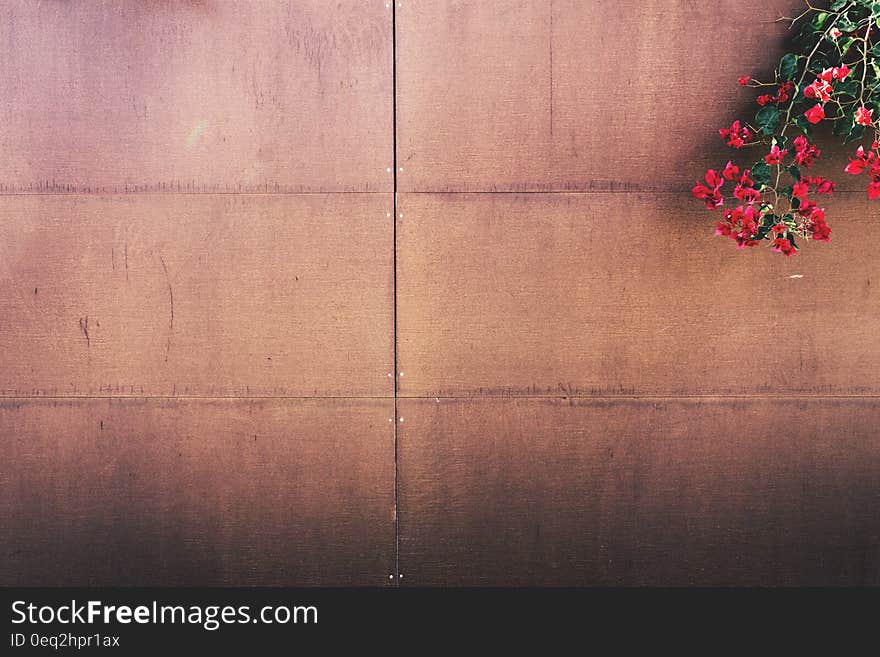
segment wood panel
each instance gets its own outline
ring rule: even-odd
[[[394,569],[394,473],[393,402],[387,400],[8,400],[0,402],[0,427],[4,456],[0,469],[0,533],[3,537],[0,581],[4,585],[385,585]]]
[[[33,195],[0,196],[0,393],[13,396],[51,395],[286,396],[392,395],[393,345],[393,283],[392,196],[387,194],[285,195],[156,195],[113,196]]]
[[[416,585],[840,585],[878,585],[880,577],[880,406],[876,399],[754,400],[552,400],[546,399],[402,400],[400,404],[400,567],[404,583]]]
[[[4,165],[0,189],[7,191],[127,190],[246,191],[392,191],[392,63],[391,10],[382,2],[304,0],[115,2],[111,0],[55,2],[12,0],[0,6],[0,158]]]
[[[880,226],[869,211],[869,202],[852,196],[835,198],[828,207],[837,217],[831,244],[809,243],[806,254],[787,259],[764,248],[739,252],[731,241],[714,235],[713,216],[692,206],[684,195],[595,193],[591,194],[404,194],[399,198],[398,239],[398,329],[402,396],[509,395],[771,394],[880,394],[880,309],[873,244],[880,238]]]
[[[801,0],[744,0],[739,2],[701,3],[688,0],[548,0],[477,2],[470,0],[410,0],[397,9],[398,153],[400,190],[407,191],[643,190],[688,189],[709,165],[723,165],[730,155],[717,136],[717,129],[755,110],[753,91],[740,89],[735,81],[741,74],[769,78],[786,42],[786,24],[774,22],[780,15],[795,16],[804,9]]]

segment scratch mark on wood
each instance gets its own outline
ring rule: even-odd
[[[174,327],[174,302],[173,289],[164,258],[160,255],[159,257],[166,279],[169,294],[170,310],[169,332],[166,345],[166,349],[165,362],[168,362],[170,351]]]
[[[87,345],[87,349],[90,349],[89,321],[88,315],[84,318],[79,318],[79,324],[80,328],[86,340]]]

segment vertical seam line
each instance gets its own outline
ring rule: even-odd
[[[399,430],[400,418],[398,410],[399,384],[398,337],[397,229],[398,209],[397,119],[397,83],[396,14],[397,0],[390,0],[392,13],[392,123],[393,175],[393,205],[392,228],[393,250],[393,309],[392,313],[393,327],[393,370],[394,414],[393,418],[394,436],[394,584],[400,586],[400,530],[399,481]]]

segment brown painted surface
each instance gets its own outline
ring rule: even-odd
[[[394,532],[393,509],[394,444],[391,400],[12,400],[0,401],[0,429],[5,447],[0,477],[0,531],[2,535],[1,585],[387,585],[394,568]]]
[[[781,15],[797,15],[804,6],[799,0],[704,3],[681,0],[622,2],[618,0],[500,0],[492,3],[466,0],[410,0],[398,12],[398,157],[405,170],[399,174],[400,191],[481,191],[690,189],[692,177],[714,163],[723,165],[728,156],[716,130],[748,110],[754,94],[740,89],[735,80],[741,75],[769,76],[782,49],[785,25],[772,22]]]
[[[264,396],[392,396],[393,390],[388,374],[393,369],[392,300],[392,196],[381,194],[308,195],[135,195],[111,197],[58,195],[0,196],[0,359],[0,391],[3,395]]]
[[[416,584],[879,584],[880,394],[875,254],[878,209],[859,194],[841,193],[827,204],[834,239],[790,261],[761,250],[741,253],[712,233],[712,217],[686,194],[696,174],[729,158],[715,130],[749,110],[752,93],[734,85],[739,74],[768,75],[784,45],[779,15],[800,12],[800,1],[688,2],[410,0],[396,7],[398,189],[403,192],[588,192],[581,194],[399,194],[397,245],[392,244],[392,27],[389,3],[292,1],[13,2],[0,6],[0,301],[0,508],[0,584],[387,584],[395,566],[395,483],[399,483],[402,582]],[[832,149],[825,174],[842,168],[842,149]],[[392,420],[395,364],[400,388],[398,422]]]
[[[125,2],[84,0],[57,2],[11,1],[0,6],[0,159],[3,163],[0,190],[40,192],[69,190],[120,192],[135,189],[154,191],[392,191],[392,71],[391,12],[380,2],[306,0],[242,2],[231,0]]]
[[[695,177],[732,156],[717,137],[717,128],[754,112],[753,92],[736,87],[738,75],[769,76],[786,38],[775,17],[800,13],[800,1],[723,3],[590,1],[496,2],[413,0],[397,12],[399,202],[397,280],[400,391],[400,565],[407,584],[872,584],[880,583],[880,529],[874,517],[880,493],[878,420],[880,300],[876,293],[877,208],[860,193],[840,193],[826,203],[834,233],[831,245],[812,245],[789,261],[762,249],[744,253],[712,234],[715,219],[687,194]],[[861,190],[864,181],[842,175],[846,151],[820,133],[826,156],[814,172],[833,176],[841,189]],[[422,194],[407,192],[506,192]]]
[[[399,411],[406,421],[400,426],[401,540],[400,568],[406,584],[617,584],[629,585],[746,584],[763,585],[880,584],[880,517],[880,406],[867,399],[773,400],[756,398],[736,400],[402,400]]]
[[[880,237],[880,226],[867,201],[847,195],[832,201],[838,218],[832,244],[810,244],[803,255],[787,260],[762,248],[739,252],[730,240],[714,236],[700,209],[684,206],[680,195],[594,193],[590,194],[402,194],[399,201],[398,276],[400,385],[403,396],[498,395],[594,395],[751,393],[846,394],[880,394],[880,349],[877,344],[880,310],[873,243]]]
[[[490,3],[467,0],[414,0],[398,11],[398,158],[405,168],[398,173],[400,191],[686,191],[709,167],[721,168],[729,158],[747,167],[762,156],[753,150],[732,151],[719,139],[717,131],[738,119],[751,121],[758,107],[753,100],[765,90],[739,88],[736,78],[747,74],[763,81],[772,80],[774,68],[790,37],[785,24],[776,18],[801,14],[805,4],[800,0],[695,3],[687,0],[656,0],[628,3],[617,0],[498,0]],[[825,154],[812,171],[836,180],[840,189],[864,191],[868,182],[842,172],[856,145],[841,146],[828,130],[820,128],[815,136]]]

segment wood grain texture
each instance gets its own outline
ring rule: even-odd
[[[805,254],[788,260],[761,249],[738,251],[730,240],[712,235],[712,217],[690,206],[685,196],[597,193],[589,194],[402,194],[398,206],[398,308],[400,389],[402,396],[718,394],[880,394],[880,308],[873,243],[880,237],[880,225],[869,212],[869,202],[852,196],[833,199],[834,231],[831,244],[809,244]]]
[[[519,400],[482,399],[476,400],[401,400],[399,412],[406,420],[400,426],[400,564],[406,585],[878,585],[880,575],[880,403],[870,399],[774,400]]]
[[[3,163],[0,191],[166,191],[392,191],[392,14],[383,2],[303,0],[118,2],[111,0],[78,0],[62,2],[11,0],[0,5],[0,159]]]
[[[754,92],[737,87],[737,77],[748,74],[768,79],[785,44],[786,24],[773,22],[781,15],[794,16],[804,9],[801,0],[743,0],[738,2],[704,3],[687,0],[503,0],[482,3],[471,0],[410,0],[397,10],[398,161],[405,167],[398,175],[401,191],[689,190],[694,178],[713,165],[722,166],[731,155],[718,138],[717,129],[754,113]]]
[[[57,395],[210,396],[392,396],[393,359],[393,281],[392,196],[388,194],[280,195],[157,195],[114,196],[32,195],[0,196],[0,393],[9,396]]]
[[[4,456],[0,465],[0,534],[3,538],[0,585],[387,585],[394,566],[394,471],[393,402],[389,400],[0,400],[0,427]]]

